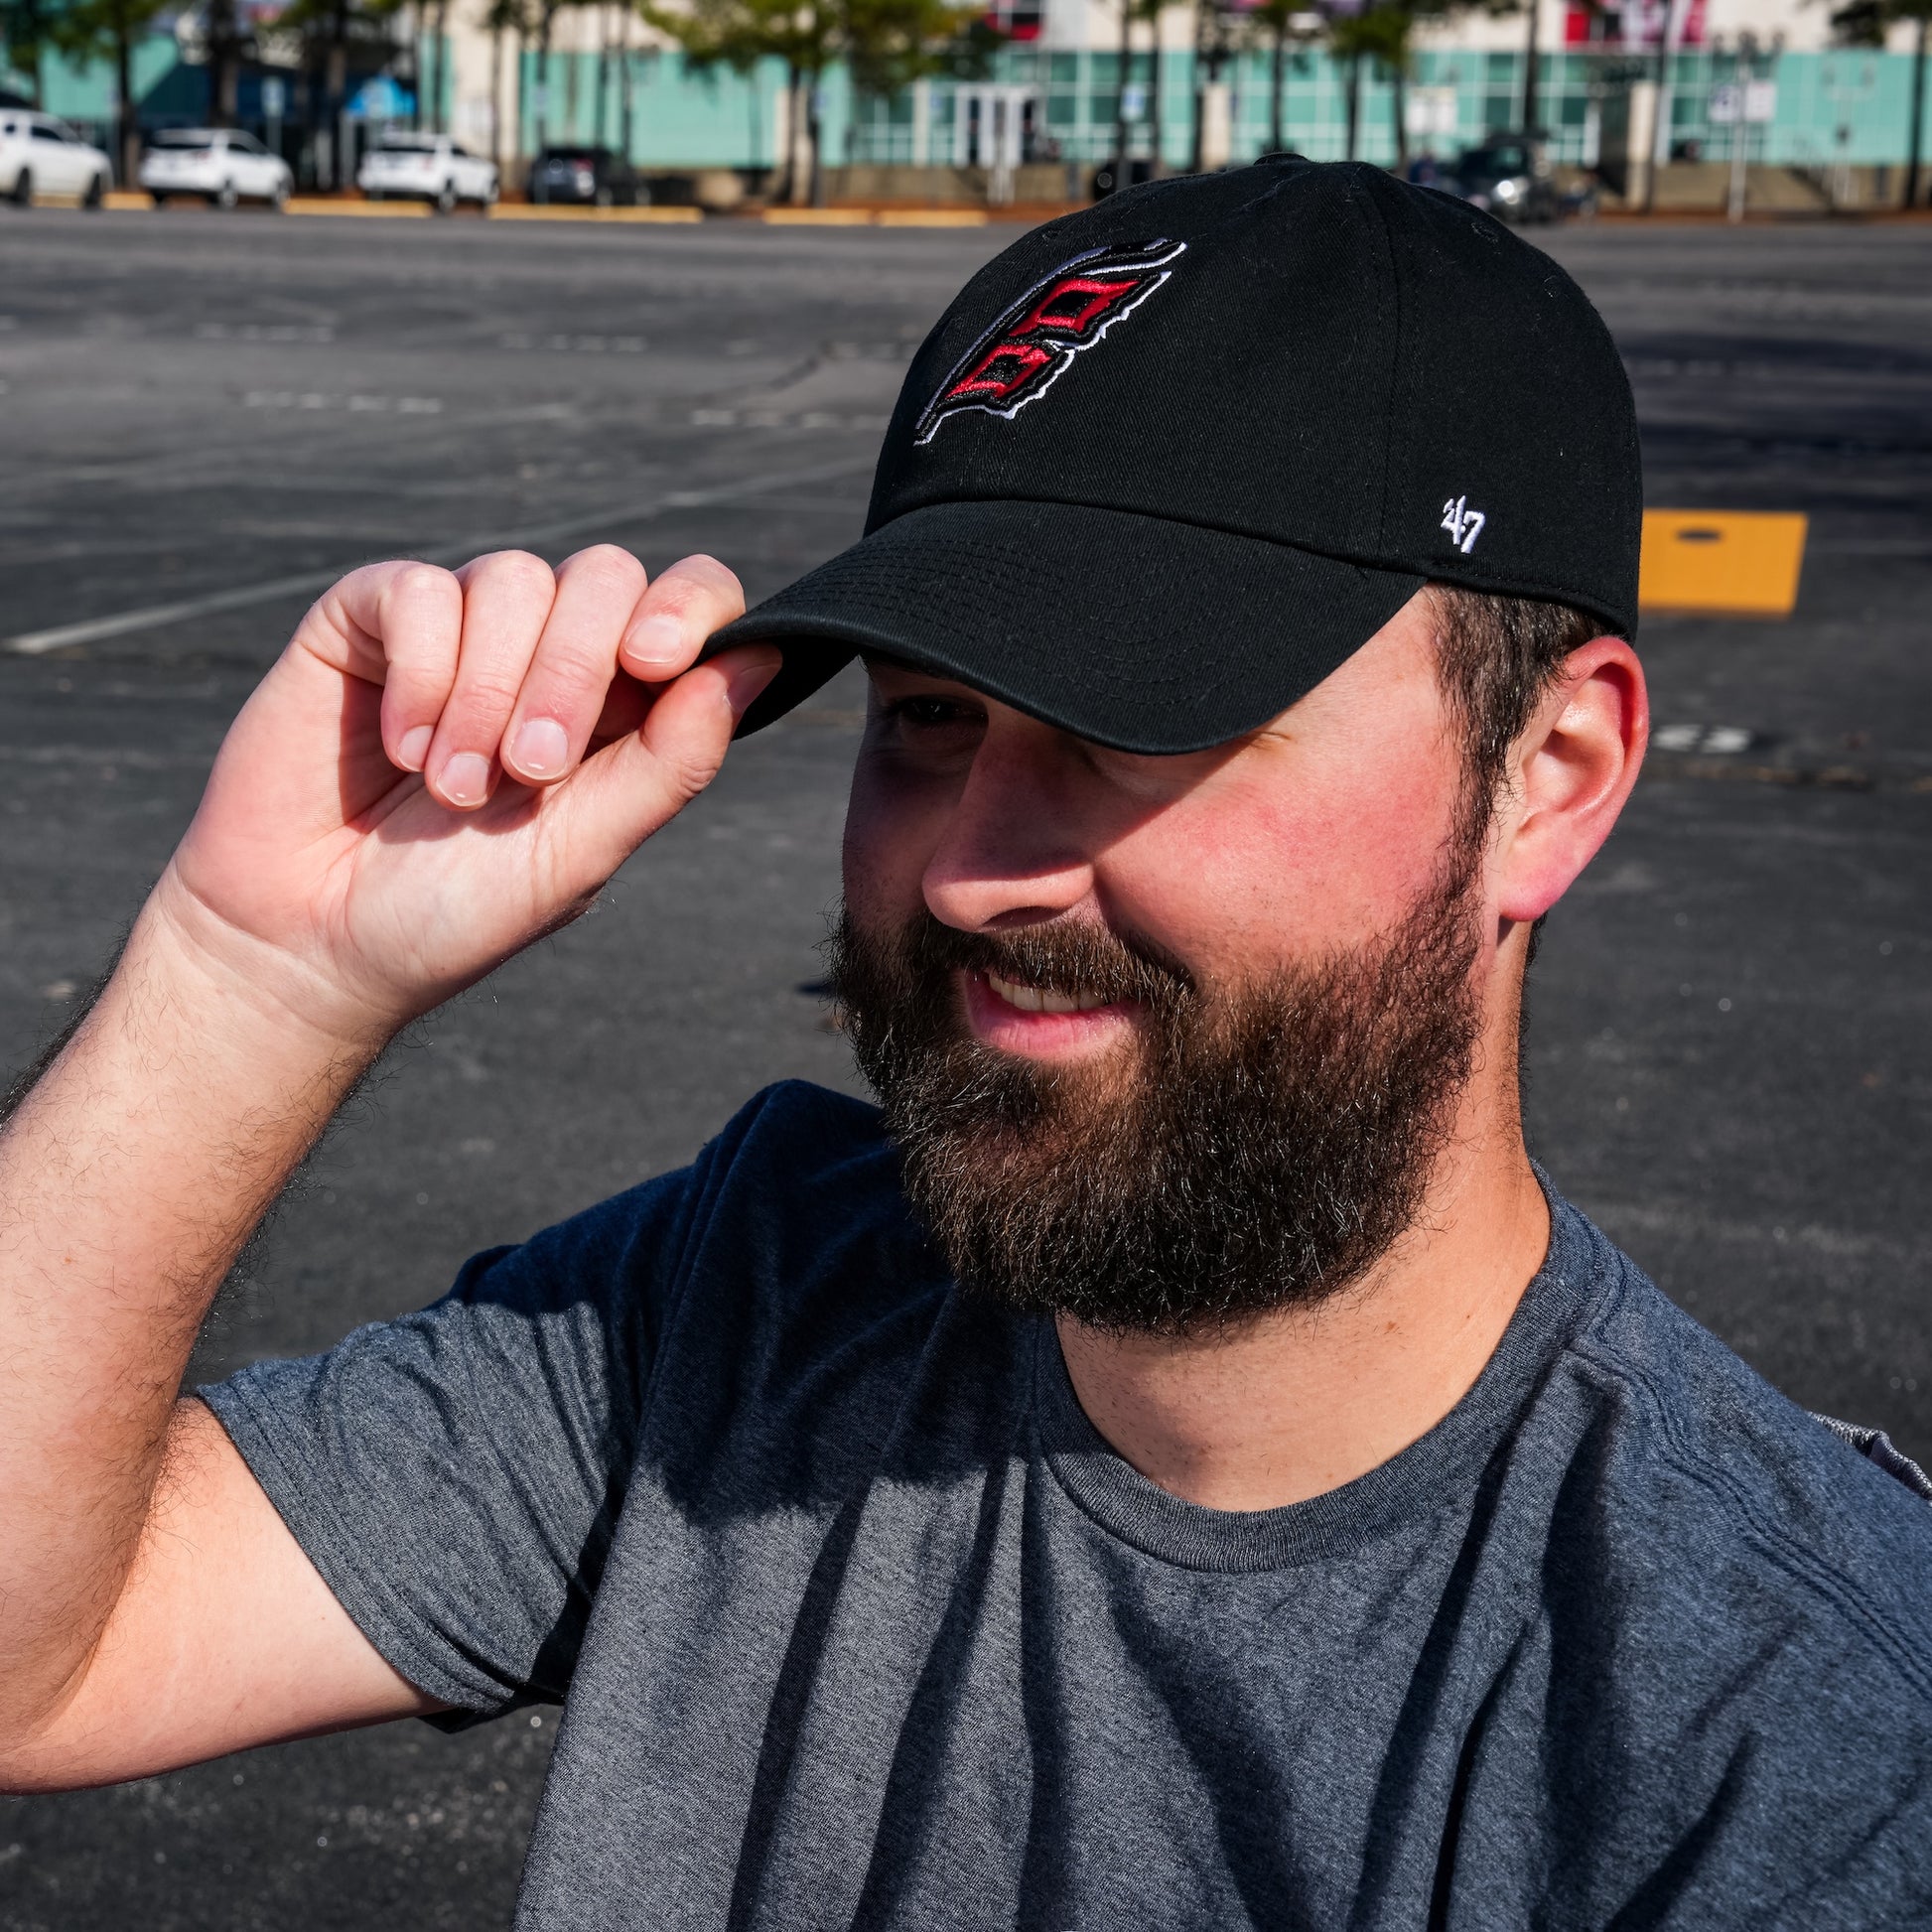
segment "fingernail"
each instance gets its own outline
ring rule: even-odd
[[[548,778],[561,775],[565,768],[569,754],[569,736],[559,722],[545,718],[531,718],[521,724],[513,736],[510,750],[511,761],[518,771],[535,778]]]
[[[489,760],[477,753],[460,753],[448,758],[439,775],[438,788],[449,802],[464,806],[482,804],[488,793]]]
[[[644,619],[630,635],[625,647],[625,656],[639,668],[670,670],[681,668],[688,654],[684,628],[676,619],[660,615]]]
[[[398,742],[397,760],[401,768],[414,772],[421,771],[433,734],[433,728],[427,725],[419,725],[406,731]]]
[[[746,665],[733,673],[728,680],[728,699],[734,714],[741,717],[744,713],[772,680],[782,665],[782,658],[774,654],[769,660]]]

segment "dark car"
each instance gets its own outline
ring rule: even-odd
[[[1506,221],[1520,223],[1556,220],[1563,208],[1548,158],[1540,142],[1528,136],[1499,134],[1488,136],[1482,144],[1463,152],[1446,171],[1446,178],[1438,185]]]
[[[650,196],[629,162],[610,149],[591,146],[545,147],[533,160],[529,180],[530,201],[541,204],[572,204],[602,207],[629,207],[647,204]]]

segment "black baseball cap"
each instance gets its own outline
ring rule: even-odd
[[[1148,183],[1030,232],[973,277],[915,355],[885,437],[863,539],[716,634],[707,652],[755,641],[780,644],[786,661],[742,728],[769,723],[863,651],[955,678],[1078,736],[1130,752],[1177,754],[1237,738],[1286,709],[1349,657],[1429,580],[1577,606],[1622,636],[1634,634],[1641,514],[1640,451],[1628,382],[1606,328],[1579,287],[1551,258],[1468,205],[1362,164],[1317,164],[1284,154],[1226,173]]]

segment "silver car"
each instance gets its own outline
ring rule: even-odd
[[[85,207],[98,207],[113,179],[112,163],[105,152],[82,141],[74,131],[57,117],[22,107],[0,107],[0,195],[22,207],[30,206],[37,195],[76,195]]]
[[[280,211],[285,206],[293,187],[293,174],[288,164],[249,134],[235,129],[184,129],[159,132],[153,137],[139,169],[139,185],[151,195],[157,206],[172,197],[195,197],[226,210],[245,199],[259,201]]]
[[[463,201],[486,207],[497,200],[498,182],[495,164],[474,155],[448,135],[400,133],[385,136],[362,157],[355,183],[369,201],[409,199],[427,201],[440,212],[450,212]]]

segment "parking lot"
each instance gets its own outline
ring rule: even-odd
[[[23,1064],[100,969],[187,818],[223,726],[321,584],[367,557],[621,541],[654,566],[701,547],[733,563],[756,598],[857,535],[876,444],[909,351],[960,281],[1014,231],[585,226],[38,211],[0,223],[0,1061]],[[1911,1453],[1932,1457],[1932,1242],[1923,1220],[1932,1107],[1932,226],[1601,226],[1548,234],[1616,331],[1639,398],[1652,506],[1806,511],[1812,527],[1797,615],[1786,621],[1655,618],[1642,632],[1662,749],[1608,851],[1553,918],[1535,982],[1527,1083],[1533,1147],[1559,1183],[1687,1306],[1799,1402],[1888,1429]],[[786,1075],[853,1084],[813,992],[859,701],[850,676],[734,756],[716,788],[630,865],[594,914],[412,1033],[325,1145],[218,1312],[199,1365],[209,1376],[261,1354],[299,1352],[438,1295],[460,1260],[686,1158],[759,1086]],[[469,1928],[504,1924],[555,1718],[547,1711],[448,1738],[417,1725],[271,1749],[114,1791],[0,1804],[0,1929]]]

